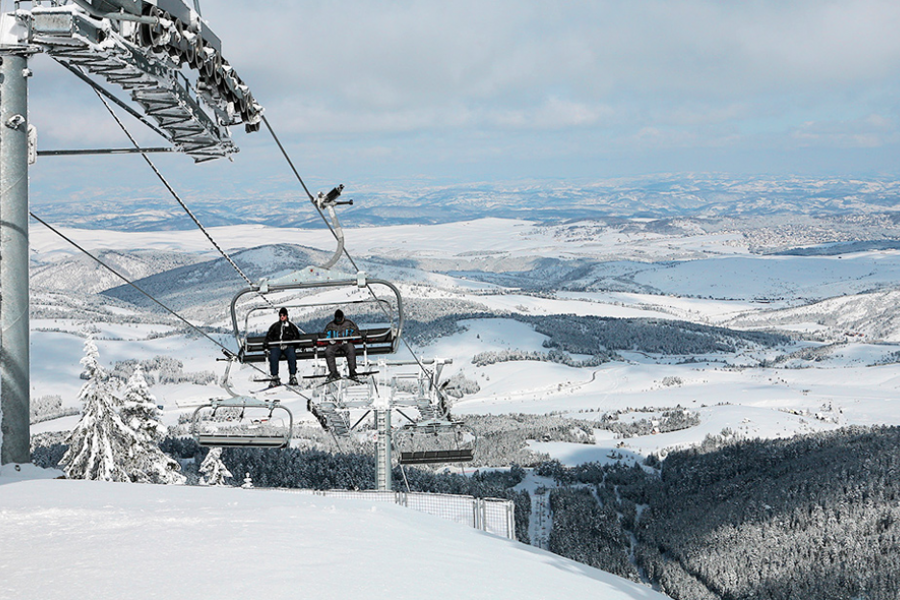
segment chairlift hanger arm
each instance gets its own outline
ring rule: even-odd
[[[320,268],[327,270],[331,269],[343,255],[345,241],[342,227],[335,211],[334,207],[338,205],[353,205],[353,200],[338,202],[337,200],[340,196],[344,188],[344,184],[339,184],[326,194],[319,192],[317,196],[311,199],[321,214],[321,210],[326,210],[331,220],[330,228],[336,239],[338,244],[334,253],[330,259],[323,265]]]

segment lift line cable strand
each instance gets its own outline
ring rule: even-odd
[[[77,249],[88,256],[116,276],[170,314],[223,350],[230,359],[235,353],[204,331],[158,300],[149,293],[120,273],[112,267],[57,229],[30,211],[30,216]],[[269,375],[265,371],[255,365],[250,364],[251,367],[264,375]],[[304,399],[310,399],[298,390],[287,387]]]
[[[253,286],[253,282],[249,279],[233,260],[218,244],[200,222],[161,173],[146,153],[142,152],[140,146],[101,94],[97,92],[98,96],[114,119],[134,146],[140,153],[142,157],[173,197],[203,233],[214,247],[227,261],[244,280],[248,285]]]
[[[310,192],[299,173],[295,167],[290,157],[280,141],[274,130],[270,124],[264,113],[261,116],[261,117],[272,137],[276,143],[287,162],[306,193],[310,201],[314,201],[314,197]]]
[[[314,202],[314,198],[300,176],[289,155],[276,134],[265,115],[262,115],[262,119],[288,164],[316,209],[322,219],[336,240],[339,239],[337,234],[320,207]],[[413,357],[422,371],[429,374],[431,373],[424,365],[411,347],[409,343],[405,338],[401,338],[407,349]],[[355,270],[359,273],[359,268],[347,249],[344,247],[343,252]],[[366,287],[372,296],[377,300],[378,298],[370,284],[366,283]],[[389,317],[385,308],[379,304],[382,311]]]

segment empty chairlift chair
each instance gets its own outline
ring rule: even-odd
[[[238,447],[283,448],[290,444],[293,426],[293,414],[276,400],[261,400],[247,396],[237,396],[232,398],[211,400],[209,404],[198,407],[193,413],[191,425],[192,436],[200,445],[210,447]]]
[[[438,419],[432,419],[409,424],[393,432],[394,443],[399,453],[399,461],[400,465],[411,464],[436,464],[469,462],[473,460],[478,438],[473,430],[463,423]]]

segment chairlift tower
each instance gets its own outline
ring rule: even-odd
[[[14,10],[0,15],[0,420],[0,464],[30,462],[29,289],[28,266],[28,164],[37,157],[34,130],[29,124],[27,102],[28,57],[43,51],[88,84],[152,128],[175,151],[189,155],[197,163],[230,156],[239,150],[230,137],[229,127],[242,123],[248,133],[259,130],[263,111],[248,88],[222,54],[222,43],[200,14],[198,0],[188,5],[182,0],[37,0],[14,2]],[[137,110],[105,88],[113,83],[141,108]],[[103,155],[112,150],[96,150]]]

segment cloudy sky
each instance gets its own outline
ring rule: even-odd
[[[598,178],[666,172],[721,172],[738,174],[897,175],[900,146],[900,5],[896,0],[748,0],[740,2],[688,0],[572,1],[510,0],[446,1],[279,0],[260,2],[201,0],[202,13],[223,41],[223,52],[251,87],[303,174],[321,182],[390,180],[459,182],[532,178]],[[31,121],[39,128],[41,149],[124,145],[121,133],[89,90],[44,55],[32,60]],[[252,185],[252,179],[287,175],[265,130],[249,136],[236,128],[234,135],[242,150],[233,163],[195,167],[185,156],[160,159],[178,177]],[[146,169],[136,157],[46,160],[32,170],[38,197],[51,178],[73,181],[92,169]]]

